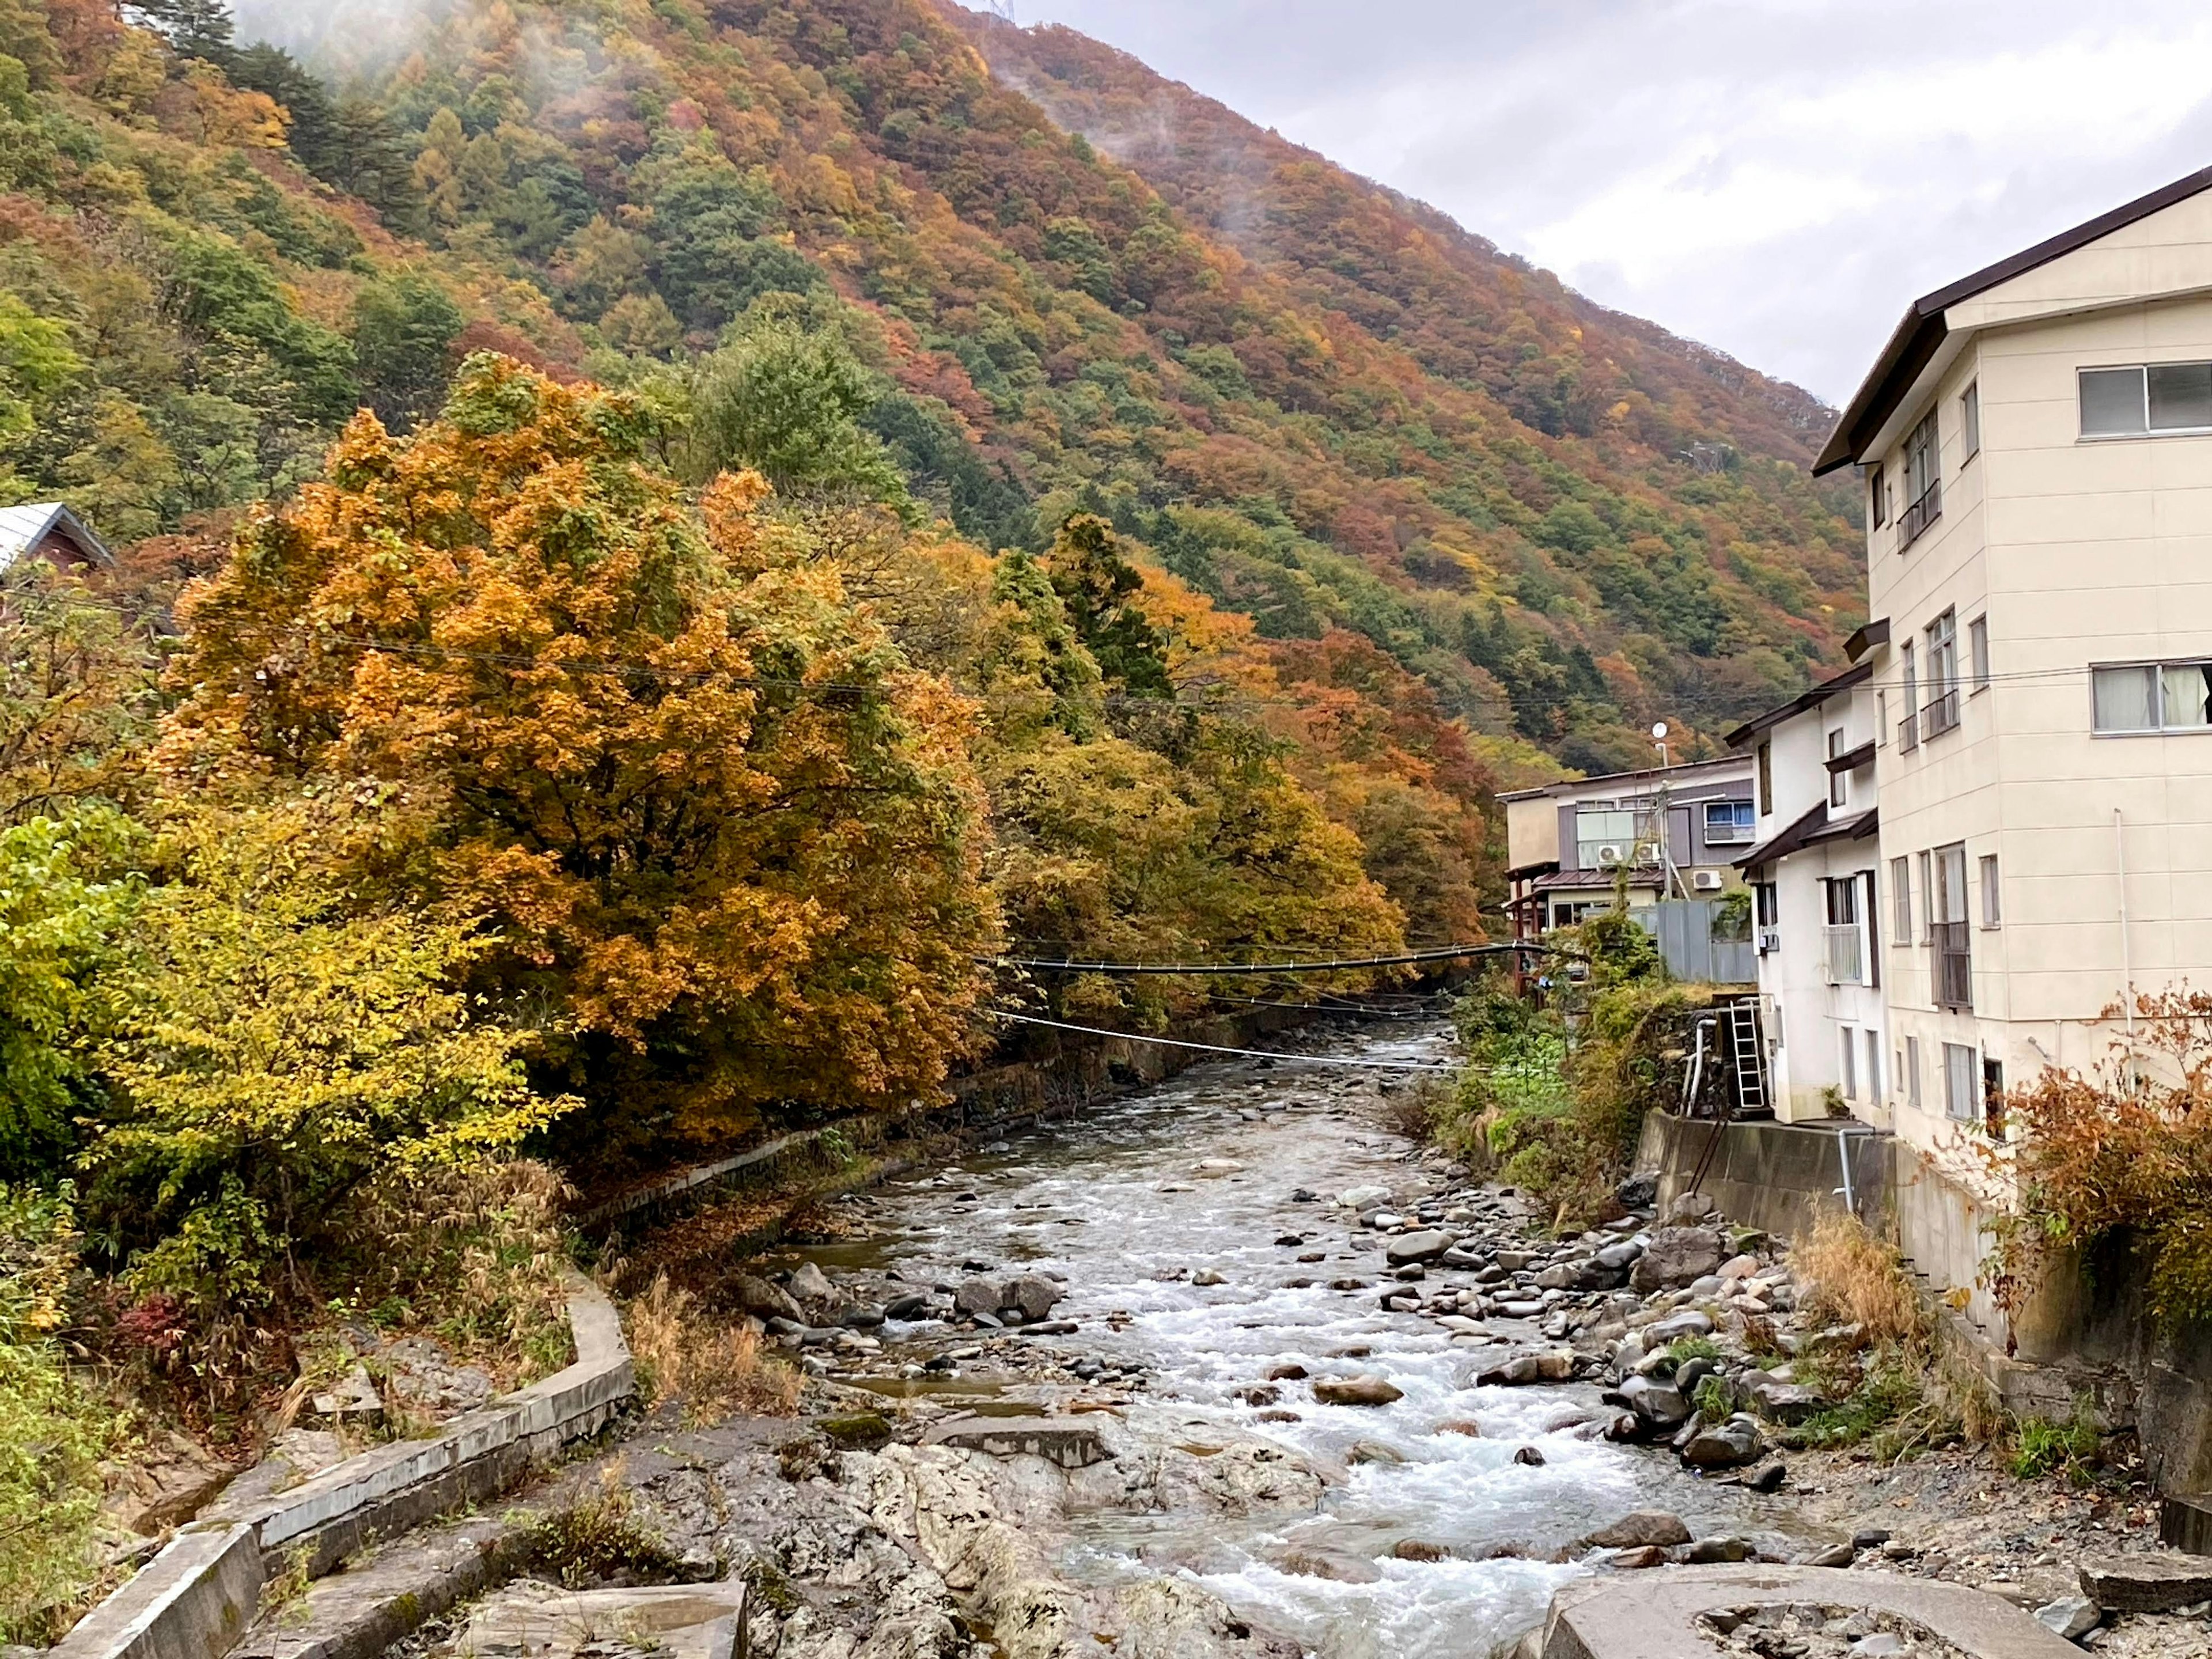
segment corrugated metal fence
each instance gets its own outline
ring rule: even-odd
[[[1679,979],[1723,984],[1753,985],[1756,979],[1755,952],[1752,940],[1715,936],[1722,901],[1713,900],[1671,900],[1634,910],[1630,914],[1655,938],[1669,973]]]

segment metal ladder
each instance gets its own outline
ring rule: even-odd
[[[1759,1026],[1759,1010],[1757,1001],[1745,999],[1728,1005],[1730,1050],[1735,1080],[1736,1112],[1741,1116],[1763,1112],[1766,1109],[1763,1054]]]

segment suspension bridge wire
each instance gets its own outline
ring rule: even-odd
[[[1461,1069],[1456,1065],[1290,1054],[1192,1042],[1071,1024],[997,1009],[982,1011],[992,1018],[1083,1035],[1120,1039],[1195,1051],[1292,1063],[1442,1074],[1455,1074]]]
[[[1536,951],[1568,957],[1578,954],[1564,947],[1525,941],[1449,946],[1390,955],[1297,962],[1152,963],[1039,959],[1006,956],[981,956],[974,960],[987,965],[1035,970],[1125,975],[1286,975],[1417,964],[1515,952]]]

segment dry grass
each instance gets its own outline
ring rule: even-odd
[[[572,1589],[587,1589],[612,1578],[627,1583],[665,1582],[678,1564],[665,1540],[637,1512],[635,1498],[625,1482],[625,1463],[619,1456],[600,1471],[597,1486],[577,1492],[564,1505],[539,1517],[529,1540],[532,1567]]]
[[[1805,1291],[1808,1307],[1823,1317],[1861,1327],[1867,1346],[1912,1346],[1925,1340],[1928,1321],[1915,1288],[1897,1251],[1846,1212],[1824,1212],[1811,1231],[1795,1244],[1790,1262]]]
[[[796,1410],[803,1380],[793,1368],[762,1352],[757,1334],[738,1322],[704,1312],[689,1291],[672,1286],[665,1273],[658,1274],[646,1291],[630,1302],[627,1310],[628,1336],[643,1391],[653,1406],[680,1399],[687,1422],[715,1421],[739,1409],[768,1415],[790,1415]]]

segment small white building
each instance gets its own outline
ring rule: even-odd
[[[1755,893],[1754,933],[1769,1099],[1778,1117],[1787,1122],[1849,1114],[1886,1124],[1887,1042],[1878,897],[1879,822],[1874,796],[1877,715],[1872,661],[1863,661],[1728,734],[1729,743],[1753,761],[1757,842],[1736,860]],[[1868,642],[1855,635],[1853,651],[1863,656]]]
[[[110,568],[114,562],[105,544],[65,505],[59,502],[40,502],[0,508],[0,574],[3,574],[27,559],[41,559],[63,569]]]

